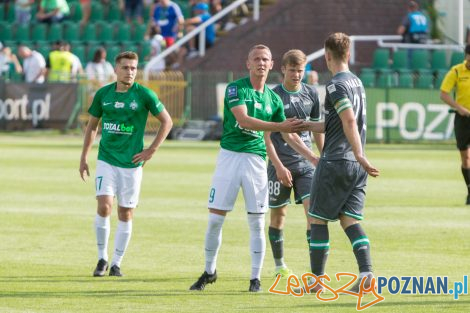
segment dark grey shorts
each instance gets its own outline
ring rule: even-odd
[[[315,169],[312,167],[308,167],[300,169],[291,170],[291,174],[293,178],[293,187],[287,187],[281,184],[278,180],[274,166],[270,164],[267,169],[268,175],[269,199],[269,208],[279,208],[291,203],[291,190],[294,190],[295,204],[301,204],[304,199],[310,197],[311,185]]]
[[[337,221],[341,213],[359,220],[363,220],[362,213],[364,207],[367,181],[367,173],[358,162],[345,160],[329,161],[321,159],[317,167],[313,180],[311,192],[309,215],[316,218],[328,221]]]

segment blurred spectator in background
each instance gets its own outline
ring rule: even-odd
[[[101,86],[115,79],[114,67],[106,60],[106,55],[107,55],[106,51],[104,47],[98,47],[95,52],[92,61],[88,62],[85,69],[88,81],[89,80],[97,81]]]
[[[209,12],[209,8],[208,4],[203,2],[199,2],[193,7],[194,17],[188,19],[184,22],[186,31],[188,33],[212,17]],[[216,37],[215,26],[212,22],[205,30],[205,47],[208,48],[212,47],[215,42]],[[187,58],[192,58],[198,56],[198,53],[197,49],[199,45],[199,35],[198,35],[190,39],[189,44],[189,52],[183,50],[182,53],[187,54]]]
[[[20,62],[19,62],[17,57],[12,51],[10,47],[4,46],[1,42],[0,45],[0,77],[3,78],[9,79],[13,70],[17,73],[22,73],[22,68]]]
[[[53,82],[56,81],[65,82],[69,82],[71,79],[72,68],[74,60],[73,54],[66,50],[66,46],[64,42],[58,41],[54,43],[53,49],[50,53],[46,61],[46,66],[47,70],[48,80]]]
[[[46,69],[46,64],[44,56],[40,53],[34,50],[32,50],[28,47],[24,45],[20,45],[18,49],[18,54],[23,60],[23,70],[25,82],[30,83],[44,83],[47,70]]]
[[[314,86],[318,86],[319,84],[319,79],[318,72],[314,70],[312,70],[307,73],[307,84]]]
[[[64,50],[70,53],[72,57],[73,61],[72,60],[71,76],[71,80],[75,80],[79,78],[85,74],[84,70],[81,62],[77,55],[73,54],[71,51],[71,47],[69,43],[65,42],[64,45]]]
[[[67,18],[70,13],[70,9],[68,5],[66,0],[41,0],[39,7],[38,13],[36,15],[38,22],[49,23],[53,23],[60,22]]]
[[[182,13],[181,9],[177,4],[172,1],[168,0],[160,0],[154,7],[152,17],[149,22],[149,26],[155,28],[154,32],[161,34],[164,38],[166,42],[166,47],[170,47],[177,40],[180,29],[184,22],[184,17]]]
[[[30,23],[31,19],[31,15],[32,9],[33,6],[35,1],[33,0],[15,0],[15,22],[19,24],[26,24]]]
[[[144,23],[143,22],[143,0],[119,0],[121,9],[124,11],[124,15],[128,24],[132,23],[132,22],[136,21],[140,24]]]
[[[398,27],[397,32],[400,35],[402,35],[404,43],[426,43],[428,38],[429,30],[429,25],[427,17],[419,9],[418,3],[414,1],[410,1],[408,4],[408,11],[407,15],[403,18],[400,26]]]
[[[166,43],[164,37],[159,34],[153,34],[152,38],[150,39],[151,49],[150,60],[157,56],[158,55],[165,49]],[[156,63],[150,68],[150,72],[154,74],[160,73],[166,69],[166,66],[165,59],[163,59]],[[169,59],[171,63],[171,58],[169,58]]]
[[[91,12],[91,0],[80,0],[81,9],[82,13],[82,17],[80,21],[80,25],[83,26],[87,24],[90,18]]]

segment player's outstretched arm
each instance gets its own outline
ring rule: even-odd
[[[238,123],[242,128],[251,130],[260,131],[269,131],[292,132],[296,132],[302,130],[303,124],[303,120],[295,119],[287,119],[284,121],[279,123],[277,122],[268,122],[264,121],[248,116],[247,111],[247,107],[244,105],[240,105],[230,108],[235,117]]]
[[[145,162],[152,158],[153,154],[157,151],[159,147],[168,135],[173,125],[172,119],[168,112],[164,109],[163,111],[159,113],[156,117],[160,122],[160,126],[158,130],[155,138],[149,147],[149,148],[142,150],[141,152],[134,155],[132,162],[136,164],[141,162]]]
[[[93,116],[90,116],[85,132],[83,146],[80,160],[79,171],[81,177],[84,182],[85,178],[90,176],[89,167],[87,162],[87,158],[97,134],[99,119]]]
[[[342,122],[344,132],[348,140],[352,147],[353,152],[356,159],[367,172],[371,176],[375,177],[379,176],[379,170],[372,165],[363,154],[361,142],[353,110],[352,108],[347,108],[339,114],[340,118]]]
[[[325,125],[324,121],[319,122],[309,121],[305,121],[303,122],[305,129],[303,130],[307,130],[317,134],[321,134],[325,132]],[[322,145],[323,147],[323,144]]]

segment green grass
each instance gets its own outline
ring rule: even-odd
[[[79,179],[78,168],[82,140],[80,136],[0,134],[0,313],[124,312],[356,312],[356,297],[341,296],[336,302],[323,303],[311,296],[301,297],[272,295],[266,291],[274,281],[271,275],[273,263],[268,242],[262,280],[264,292],[260,294],[247,293],[250,270],[246,216],[240,195],[235,211],[229,214],[224,226],[223,241],[218,263],[219,280],[202,292],[189,292],[188,288],[202,272],[204,263],[204,236],[207,220],[207,195],[218,149],[217,143],[207,142],[188,143],[168,141],[145,167],[140,203],[135,213],[133,236],[122,265],[125,277],[92,278],[91,273],[97,261],[93,225],[96,208],[93,177],[84,183]],[[459,168],[459,156],[453,145],[368,145],[368,158],[382,171],[379,178],[369,180],[364,226],[372,243],[372,254],[376,276],[448,276],[451,284],[469,274],[470,208],[463,205],[466,194]],[[455,302],[450,295],[391,295],[385,291],[385,300],[365,312],[469,312],[470,300],[468,295]],[[285,257],[289,267],[299,274],[309,270],[309,262],[305,236],[305,219],[300,206],[291,206],[285,232]],[[331,276],[338,272],[357,272],[356,263],[347,239],[337,223],[330,225],[331,251],[326,272]],[[89,158],[93,176],[96,156],[96,146]],[[116,217],[114,211],[110,244],[112,249]],[[373,300],[373,296],[366,296],[365,302]]]

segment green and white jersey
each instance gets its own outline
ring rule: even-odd
[[[223,132],[221,140],[221,147],[224,149],[237,152],[251,153],[259,155],[266,159],[266,146],[264,140],[264,132],[245,129],[241,128],[231,110],[234,107],[240,105],[246,105],[248,116],[269,122],[281,122],[285,120],[283,105],[282,101],[276,93],[266,86],[264,86],[264,92],[259,92],[255,90],[251,84],[249,77],[245,77],[229,84],[226,88],[224,102],[224,113]]]
[[[153,91],[135,82],[132,87],[125,93],[116,92],[116,82],[103,87],[98,90],[88,111],[93,116],[97,118],[101,118],[102,134],[99,146],[98,160],[101,160],[118,167],[129,168],[133,168],[142,165],[132,163],[132,157],[143,150],[144,143],[143,141],[144,133],[149,112],[156,116],[164,110],[164,106]]]

